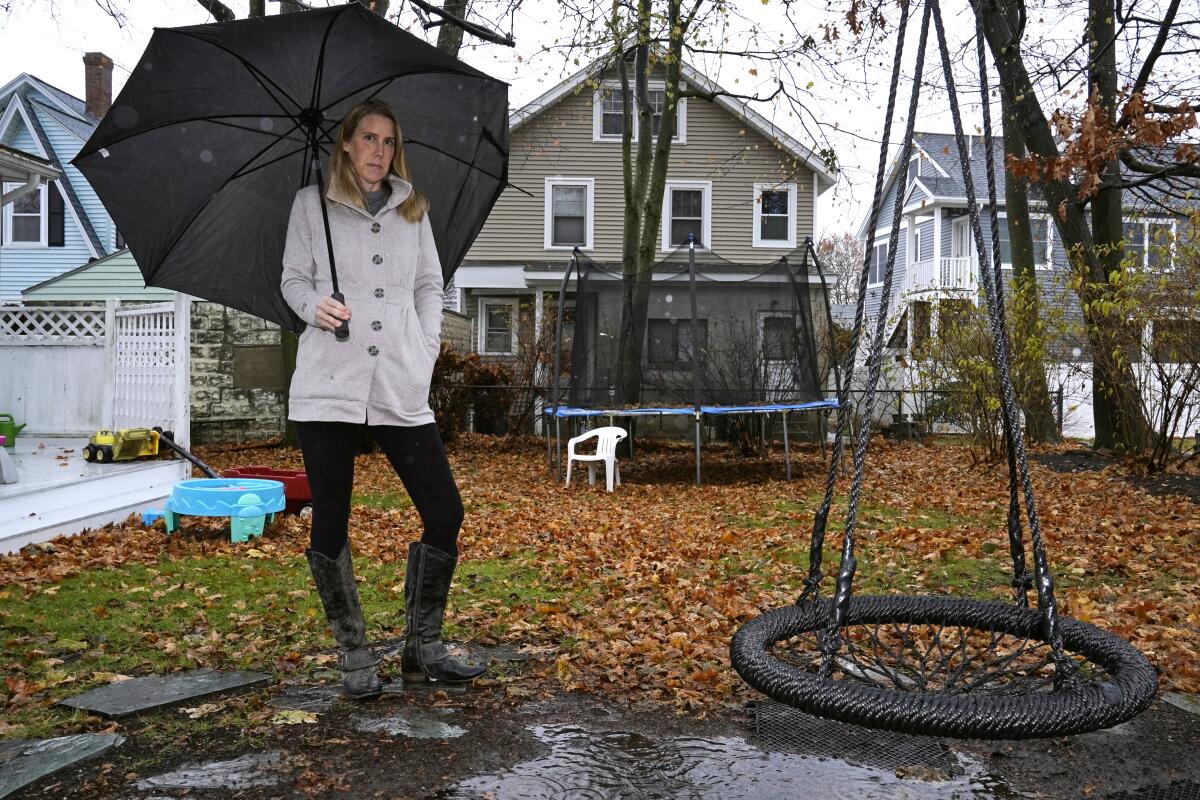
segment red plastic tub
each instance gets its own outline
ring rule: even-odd
[[[234,478],[245,477],[261,478],[281,481],[284,485],[286,504],[284,513],[298,514],[303,507],[311,504],[312,496],[306,473],[298,470],[283,470],[259,466],[246,466],[224,469],[221,476]]]

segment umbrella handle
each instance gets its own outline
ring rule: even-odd
[[[347,320],[341,320],[334,332],[335,338],[341,342],[349,338],[349,324]],[[332,299],[344,305],[345,299],[341,292],[336,291],[331,294]]]

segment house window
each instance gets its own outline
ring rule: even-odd
[[[616,84],[606,84],[594,92],[594,104],[593,137],[595,141],[620,140],[623,133],[623,88]],[[666,102],[666,87],[661,83],[656,86],[652,85],[648,90],[647,99],[651,109],[651,129],[654,136],[660,133],[662,116]],[[686,144],[686,98],[680,98],[677,103],[676,115],[672,136],[673,142]],[[637,108],[635,103],[631,109],[633,129],[632,138],[636,141],[639,133]]]
[[[3,232],[3,241],[5,245],[16,246],[48,246],[48,208],[46,184],[41,184],[37,189],[18,198],[4,207]],[[7,192],[20,188],[24,183],[5,183],[2,191]]]
[[[485,300],[481,300],[480,327],[481,346],[479,351],[484,354],[509,355],[516,353],[516,339],[517,303],[511,300]]]
[[[1123,225],[1126,256],[1136,268],[1170,271],[1173,265],[1173,247],[1175,236],[1175,223],[1171,220],[1126,220]]]
[[[1035,268],[1048,268],[1050,261],[1049,223],[1047,217],[1037,216],[1030,216],[1030,224],[1033,242],[1033,255]],[[999,235],[1002,266],[1006,268],[1012,268],[1012,253],[1008,222],[1006,215],[999,215]]]
[[[692,335],[692,321],[688,319],[649,319],[647,327],[647,360],[652,366],[667,367],[691,364],[693,358]],[[707,319],[697,319],[695,325],[699,348],[699,354],[703,354],[707,346]]]
[[[914,230],[912,236],[913,247],[912,250],[912,255],[910,259],[910,263],[915,263],[922,260],[922,236],[920,230]]]
[[[778,316],[768,316],[763,319],[762,340],[763,358],[768,361],[794,361],[797,351],[797,331],[795,321],[792,317]]]
[[[594,180],[590,178],[555,178],[546,178],[545,187],[546,191],[544,249],[571,249],[577,246],[586,250],[592,248],[594,195]]]
[[[756,184],[754,188],[754,224],[753,247],[783,247],[792,248],[796,246],[795,210],[797,193],[796,183],[784,184]]]
[[[707,249],[711,247],[711,182],[674,182],[668,181],[664,195],[662,250],[667,250],[687,245],[689,234],[695,234],[696,246]]]
[[[886,266],[888,248],[886,244],[880,244],[873,247],[872,255],[869,274],[869,284],[880,284],[883,282]]]

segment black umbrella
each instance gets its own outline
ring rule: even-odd
[[[314,181],[327,158],[338,122],[352,106],[370,97],[386,101],[398,113],[413,181],[431,200],[430,219],[447,281],[470,246],[507,180],[507,85],[476,70],[354,4],[326,9],[214,24],[157,30],[118,98],[73,162],[95,188],[136,258],[147,284],[180,291],[240,309],[299,331],[304,326],[283,299],[279,289],[287,221],[295,192]]]

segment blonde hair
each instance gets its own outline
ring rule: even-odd
[[[355,106],[345,115],[338,129],[331,157],[329,184],[340,193],[351,197],[360,208],[366,208],[366,197],[360,186],[351,161],[343,146],[349,143],[363,118],[370,115],[380,116],[392,121],[396,134],[396,146],[389,172],[412,184],[411,174],[405,156],[400,125],[395,113],[387,103],[379,100],[367,100]],[[429,209],[429,199],[414,186],[410,194],[395,210],[409,222],[419,222]]]

